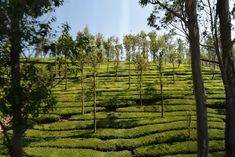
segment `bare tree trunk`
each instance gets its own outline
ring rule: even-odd
[[[189,117],[188,121],[189,119],[188,124],[188,130],[189,138],[191,138],[191,123],[192,119],[191,121],[192,117],[191,112],[189,113]]]
[[[214,80],[215,74],[215,63],[213,63],[212,67],[213,65],[212,69],[213,67],[212,72],[212,78],[210,79]]]
[[[68,70],[67,67],[67,56],[65,56],[65,82],[66,80],[65,85],[65,90],[69,89],[68,88],[68,84],[67,71]]]
[[[173,67],[172,72],[173,78],[173,82],[175,85],[175,65],[173,61]]]
[[[156,52],[153,52],[153,62],[156,62]]]
[[[96,133],[97,126],[96,125],[96,67],[94,67],[95,69],[94,68],[93,79],[93,100],[94,110],[93,108],[94,112],[93,110],[94,114],[94,120],[93,118],[94,124],[94,133]]]
[[[130,59],[131,55],[130,57],[131,54],[129,54],[129,84],[128,89],[130,89],[131,79],[131,57]]]
[[[58,71],[59,79],[61,79],[61,64],[59,60],[58,67]]]
[[[57,66],[57,62],[56,60],[54,66],[55,64],[55,77],[57,77],[58,70]]]
[[[220,22],[220,32],[222,49],[223,55],[224,79],[224,83],[226,95],[226,121],[225,134],[225,138],[226,156],[229,157],[234,157],[235,155],[235,124],[234,126],[235,118],[235,61],[232,50],[232,46],[233,46],[231,38],[231,20],[229,8],[229,0],[218,0],[217,3],[218,11]]]
[[[165,53],[165,66],[167,63],[167,53]]]
[[[235,120],[235,106],[234,108],[235,101],[234,96],[235,98],[234,90],[235,90],[234,86],[228,86],[226,89],[226,122],[225,133],[225,137],[226,155],[228,157],[233,157],[235,154],[235,149],[234,151],[235,145],[235,128],[234,124]]]
[[[119,64],[119,60],[117,60],[116,63],[116,80],[118,76],[118,70]]]
[[[160,84],[161,98],[161,116],[163,119],[164,115],[164,104],[163,91],[163,82],[161,77],[160,79]]]
[[[109,71],[109,58],[107,61],[107,74]]]
[[[81,83],[82,97],[82,114],[86,113],[85,112],[84,108],[85,104],[85,96],[84,83],[84,70],[83,63],[81,63]]]
[[[160,81],[160,90],[161,94],[160,92],[161,96],[161,116],[163,119],[164,115],[164,104],[163,89],[163,84],[162,75],[163,77],[162,70],[162,58],[164,53],[162,52],[161,51],[159,58],[160,56],[159,63],[159,67]]]
[[[22,157],[23,139],[23,127],[22,114],[21,107],[22,109],[20,86],[21,88],[20,81],[20,62],[19,64],[20,58],[20,54],[22,51],[21,45],[20,26],[19,20],[15,17],[11,17],[12,22],[11,29],[12,30],[10,40],[11,44],[10,53],[10,57],[11,77],[11,86],[10,93],[11,91],[10,100],[12,107],[13,113],[13,117],[12,121],[13,121],[12,127],[13,131],[12,142],[12,152],[11,157]]]
[[[142,77],[143,73],[142,75],[143,71],[141,69],[140,74],[140,105],[142,106],[143,105],[142,98]]]
[[[193,79],[194,91],[195,96],[197,105],[196,107],[197,115],[197,130],[198,156],[201,157],[207,157],[208,155],[208,135],[207,116],[206,99],[204,85],[202,77],[200,59],[200,55],[199,36],[199,32],[197,16],[197,0],[187,0],[186,2],[185,0],[186,6],[186,10],[188,17],[188,22],[189,36],[191,55],[191,62]]]

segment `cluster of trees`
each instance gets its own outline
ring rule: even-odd
[[[200,45],[203,46],[204,44],[199,42],[202,41],[199,34],[207,39],[206,42],[206,46],[209,51],[209,59],[214,59],[208,62],[216,63],[219,65],[226,95],[226,119],[225,138],[226,156],[235,156],[235,125],[233,125],[235,121],[235,61],[233,51],[232,53],[233,42],[231,38],[231,30],[232,26],[231,21],[231,17],[235,10],[230,8],[231,2],[228,0],[186,0],[188,1],[180,0],[175,0],[171,1],[163,0],[164,1],[156,0],[139,0],[141,5],[145,6],[149,4],[154,5],[154,9],[147,21],[149,25],[158,29],[161,27],[169,27],[173,29],[176,29],[184,35],[189,42],[190,46],[192,71],[194,86],[194,90],[197,106],[197,118],[198,150],[198,156],[203,157],[208,156],[208,136],[207,115],[205,91],[201,71],[201,62],[200,64],[201,50]],[[206,26],[203,31],[199,31],[199,23]],[[157,14],[162,11],[164,13]],[[157,19],[160,19],[159,24]]]
[[[54,87],[55,77],[58,73],[61,78],[61,68],[64,75],[62,79],[65,79],[65,91],[68,87],[68,70],[71,63],[75,64],[80,73],[82,100],[82,113],[84,113],[85,100],[84,69],[86,65],[92,66],[93,88],[94,112],[94,131],[96,131],[96,86],[97,66],[102,62],[107,62],[107,72],[110,70],[109,61],[115,62],[115,67],[116,77],[118,77],[119,62],[126,51],[126,58],[129,62],[129,89],[131,84],[130,67],[131,62],[135,62],[137,71],[139,71],[139,82],[140,98],[142,101],[142,76],[148,62],[152,61],[156,62],[159,57],[158,51],[161,49],[169,49],[166,38],[167,35],[157,37],[155,32],[148,33],[142,32],[136,35],[131,34],[124,36],[122,44],[117,37],[112,36],[106,40],[102,34],[92,35],[86,27],[83,32],[78,32],[75,41],[69,33],[70,28],[67,23],[62,25],[62,33],[56,42],[52,42],[50,38],[56,36],[52,32],[50,25],[56,20],[53,17],[51,20],[42,22],[38,18],[60,6],[64,2],[61,0],[51,0],[40,2],[33,2],[13,0],[0,1],[0,60],[0,73],[1,97],[0,105],[1,117],[12,117],[12,124],[13,136],[9,136],[8,130],[4,124],[0,122],[1,127],[4,131],[4,139],[11,156],[18,157],[23,155],[22,146],[23,148],[23,139],[24,133],[33,121],[43,112],[47,112],[55,106],[56,101],[50,90]],[[28,49],[35,50],[35,56],[39,56],[40,54],[52,56],[57,59],[55,63],[47,63],[42,66],[37,66],[36,62],[31,62],[31,59],[21,60],[25,56],[24,52]],[[165,62],[170,61],[170,55],[165,52]],[[183,57],[184,49],[181,49],[181,53],[180,61]],[[183,47],[183,43],[179,41],[180,45],[177,47]],[[53,68],[55,67],[55,74]]]
[[[130,34],[124,36],[122,42],[116,37],[111,37],[106,40],[102,34],[92,35],[86,27],[83,32],[78,32],[76,39],[74,41],[69,32],[69,27],[66,23],[62,27],[62,34],[55,43],[50,43],[50,38],[53,34],[50,25],[56,20],[53,18],[46,22],[42,22],[38,18],[63,4],[63,0],[26,1],[12,0],[5,0],[0,2],[0,84],[1,88],[0,105],[0,110],[3,117],[7,116],[12,117],[12,127],[13,132],[12,137],[9,136],[7,128],[0,122],[4,135],[5,142],[12,157],[20,157],[24,154],[22,150],[23,144],[23,136],[30,123],[42,112],[48,112],[56,103],[55,99],[51,93],[55,76],[53,75],[50,64],[46,66],[37,66],[33,63],[25,61],[26,64],[20,65],[20,58],[28,48],[49,53],[57,59],[56,68],[60,74],[61,62],[64,66],[65,91],[68,87],[68,71],[71,61],[79,67],[82,93],[82,113],[84,113],[85,86],[84,85],[84,68],[86,64],[92,67],[94,112],[94,131],[96,131],[96,86],[97,66],[102,62],[107,62],[107,73],[110,69],[110,62],[115,61],[115,67],[116,77],[118,77],[119,62],[123,56],[129,64],[129,89],[131,85],[131,62],[135,63],[138,74],[140,97],[142,101],[142,79],[143,73],[149,62],[156,62],[160,75],[161,92],[163,87],[162,74],[163,63],[172,63],[172,72],[174,81],[174,72],[175,64],[179,65],[186,59],[191,56],[195,98],[197,103],[198,154],[200,156],[208,156],[208,137],[207,116],[205,91],[201,71],[200,55],[201,50],[200,45],[205,46],[208,53],[208,60],[213,64],[218,64],[221,71],[226,97],[226,116],[225,143],[227,156],[235,156],[235,119],[235,60],[232,52],[233,42],[231,38],[231,19],[230,4],[229,0],[220,0],[216,1],[204,0],[177,0],[169,1],[165,0],[161,1],[157,0],[140,0],[141,5],[153,4],[155,7],[149,18],[149,25],[157,29],[161,28],[156,24],[158,18],[163,27],[172,27],[181,31],[189,42],[191,54],[186,53],[186,49],[182,40],[178,39],[174,42],[171,41],[172,34],[157,36],[156,32],[145,33],[143,31],[136,35]],[[206,23],[207,26],[203,32],[199,30],[198,23]],[[204,44],[200,43],[200,32],[206,41]],[[164,14],[157,14],[162,11]],[[206,14],[210,16],[203,16]]]
[[[82,32],[78,32],[75,41],[69,33],[70,28],[68,24],[63,24],[61,34],[56,41],[49,40],[56,35],[52,33],[50,25],[55,19],[53,18],[46,22],[42,22],[37,18],[53,10],[61,5],[63,1],[61,0],[46,1],[41,3],[31,2],[21,2],[14,0],[1,2],[0,8],[1,14],[0,35],[0,57],[1,61],[0,66],[0,72],[1,98],[0,105],[1,117],[12,117],[12,123],[13,137],[9,136],[8,129],[4,124],[0,122],[1,127],[4,131],[4,139],[10,155],[19,157],[23,155],[22,149],[24,133],[33,121],[43,112],[47,112],[55,106],[56,101],[51,92],[55,82],[55,78],[58,74],[60,79],[65,81],[65,90],[68,89],[68,74],[70,65],[74,65],[78,68],[76,75],[80,78],[82,98],[82,114],[85,114],[85,97],[86,93],[85,84],[85,66],[92,66],[94,113],[94,131],[96,131],[96,89],[97,83],[96,79],[97,73],[97,66],[101,63],[107,63],[107,72],[110,72],[110,62],[115,62],[115,73],[117,78],[119,66],[123,56],[129,63],[129,89],[131,84],[131,63],[135,63],[138,74],[138,88],[140,92],[140,101],[142,106],[142,78],[149,62],[161,60],[161,66],[164,57],[165,63],[170,62],[174,65],[176,60],[172,60],[172,52],[177,56],[179,66],[183,59],[185,48],[181,39],[174,43],[169,40],[169,35],[157,36],[156,32],[145,33],[143,31],[136,35],[130,34],[123,37],[122,43],[119,38],[112,36],[106,40],[102,34],[92,35],[86,27]],[[35,50],[35,57],[42,55],[55,57],[55,63],[43,62],[43,66],[37,66],[38,62],[34,62],[29,59],[24,60],[20,59],[25,57],[24,52],[28,49]],[[178,49],[173,49],[174,45],[177,45]]]
[[[68,69],[67,59],[70,59],[71,63],[75,63],[76,67],[78,67],[80,73],[80,77],[82,98],[82,115],[85,111],[85,96],[86,90],[84,84],[85,79],[84,74],[85,70],[84,67],[88,65],[88,66],[92,67],[93,75],[93,88],[94,114],[94,131],[96,131],[96,86],[97,65],[100,63],[107,63],[107,72],[111,71],[110,70],[110,61],[116,65],[114,67],[116,78],[118,77],[118,71],[120,62],[123,57],[128,63],[129,69],[129,73],[128,90],[131,86],[131,64],[134,63],[138,77],[137,81],[138,83],[137,88],[139,92],[140,99],[140,103],[142,106],[142,95],[143,91],[142,86],[142,79],[144,72],[147,68],[149,63],[153,62],[156,66],[159,71],[160,75],[161,98],[162,102],[162,118],[164,115],[163,90],[163,63],[167,64],[168,63],[172,63],[172,69],[173,83],[174,81],[174,76],[175,64],[178,64],[178,68],[182,62],[186,61],[187,57],[186,48],[182,39],[178,38],[175,42],[170,38],[171,34],[157,35],[155,31],[147,33],[143,31],[135,35],[133,34],[124,35],[121,43],[119,39],[120,38],[112,36],[107,39],[100,33],[96,35],[92,35],[89,30],[86,26],[82,32],[78,32],[75,40],[72,39],[71,35],[68,34],[69,25],[64,25],[62,31],[62,35],[60,36],[55,44],[56,54],[55,56],[60,59],[64,57],[65,65],[65,80],[66,78],[65,90],[67,89],[68,85],[67,73]]]
[[[172,63],[173,67],[172,71],[174,74],[174,69],[177,60],[178,66],[183,62],[185,53],[185,47],[183,42],[180,38],[174,42],[170,40],[169,33],[158,37],[155,31],[148,33],[146,33],[143,31],[136,35],[130,34],[124,36],[122,43],[120,41],[118,37],[111,36],[106,40],[102,34],[92,35],[89,30],[86,26],[82,32],[78,32],[75,40],[72,39],[71,35],[68,34],[69,26],[65,23],[62,28],[62,34],[54,44],[55,49],[56,51],[52,54],[58,61],[58,67],[62,62],[64,66],[64,79],[66,80],[65,87],[65,91],[68,87],[68,77],[67,79],[68,66],[76,64],[77,69],[75,76],[79,76],[81,87],[82,114],[86,113],[85,112],[85,101],[86,91],[84,83],[86,77],[84,76],[85,70],[85,66],[89,66],[92,67],[93,92],[94,112],[94,131],[96,131],[96,89],[97,83],[96,79],[97,73],[97,66],[101,63],[107,64],[107,74],[110,70],[110,62],[114,63],[115,66],[113,68],[115,72],[116,78],[118,77],[118,71],[120,62],[123,56],[128,63],[129,67],[129,83],[128,89],[130,89],[131,83],[131,64],[134,63],[137,72],[138,78],[138,87],[140,98],[140,103],[142,106],[142,79],[144,72],[147,68],[150,62],[159,63],[158,68],[160,72],[161,91],[162,101],[162,110],[163,108],[163,83],[162,78],[163,60],[165,63]],[[46,53],[43,50],[42,53]],[[163,117],[163,111],[162,114]]]

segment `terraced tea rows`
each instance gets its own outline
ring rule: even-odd
[[[159,82],[159,75],[155,65],[151,65],[144,73],[143,82],[143,107],[139,103],[139,93],[137,86],[137,75],[132,65],[131,78],[131,88],[128,90],[128,71],[126,63],[122,62],[119,69],[117,79],[114,70],[111,66],[109,73],[106,72],[106,65],[101,65],[98,70],[97,87],[97,132],[93,134],[93,105],[91,95],[87,95],[85,105],[85,114],[81,115],[81,89],[79,80],[69,80],[69,87],[67,91],[64,90],[64,84],[62,83],[53,90],[57,98],[58,102],[56,109],[49,114],[41,115],[37,125],[30,129],[26,132],[25,151],[29,156],[42,157],[104,157],[113,157],[144,156],[148,157],[159,156],[196,156],[196,107],[193,94],[191,70],[189,65],[182,65],[175,70],[175,84],[172,78],[171,65],[166,65],[164,69],[164,86],[163,90],[164,98],[164,118],[161,117],[160,87]],[[203,67],[203,73],[208,101],[209,139],[209,151],[211,156],[223,156],[224,152],[224,111],[223,109],[224,95],[222,83],[220,77],[219,71],[217,70],[213,80],[209,67]],[[86,78],[86,91],[91,91],[91,79]],[[3,156],[6,153],[1,142],[0,150]]]

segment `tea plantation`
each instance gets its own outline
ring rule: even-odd
[[[80,80],[70,74],[68,89],[64,91],[65,81],[56,86],[53,90],[58,102],[56,108],[48,114],[41,114],[36,124],[25,133],[24,151],[27,156],[38,157],[140,157],[169,156],[192,157],[196,156],[197,149],[196,134],[196,106],[193,93],[191,70],[190,65],[186,64],[181,65],[175,69],[175,82],[173,81],[172,68],[171,64],[164,65],[163,76],[164,117],[161,117],[161,101],[160,94],[159,73],[155,65],[151,64],[144,73],[143,78],[143,106],[140,105],[137,75],[134,64],[131,67],[131,86],[128,90],[128,63],[121,61],[118,71],[118,75],[116,78],[114,64],[111,64],[108,73],[105,64],[99,65],[97,76],[97,130],[95,134],[93,131],[93,108],[91,74],[90,67],[86,68],[85,88],[86,88],[85,114],[81,115],[81,89]],[[224,129],[225,125],[224,106],[224,91],[219,71],[217,68],[213,77],[210,67],[203,66],[203,76],[206,89],[208,112],[209,144],[209,152],[211,157],[224,156]],[[7,157],[7,151],[1,139],[0,148],[0,156]]]

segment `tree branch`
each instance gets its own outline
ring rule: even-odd
[[[169,12],[171,13],[180,19],[185,23],[186,26],[187,23],[186,18],[185,18],[180,14],[170,8],[158,0],[150,0],[150,3],[154,5],[158,5],[157,4],[164,8],[165,9]]]
[[[200,44],[200,46],[208,48],[215,50],[215,47],[210,45]]]
[[[217,61],[210,60],[202,58],[199,60],[206,62],[217,64],[219,65],[219,62]]]

